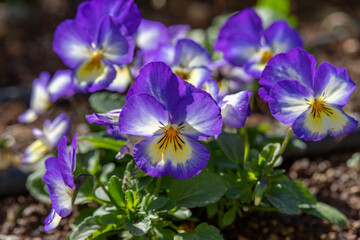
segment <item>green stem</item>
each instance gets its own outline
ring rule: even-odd
[[[270,166],[271,166],[272,169],[275,163],[278,159],[284,152],[287,146],[292,132],[292,128],[290,127],[288,130],[287,134],[283,141],[279,152],[274,159]]]
[[[78,178],[84,176],[90,177],[97,182],[97,183],[102,189],[105,193],[111,202],[115,202],[112,198],[110,194],[101,181],[95,176],[87,173],[84,173],[79,175],[75,178]]]
[[[158,195],[158,193],[159,193],[162,181],[162,177],[158,177],[156,181],[156,187],[154,193],[154,195]]]
[[[248,135],[246,123],[245,124],[243,128],[244,130],[244,138],[245,142],[244,151],[244,165],[248,160],[250,148],[249,136]]]

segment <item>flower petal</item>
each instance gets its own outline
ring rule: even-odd
[[[173,64],[182,68],[189,69],[196,67],[207,67],[211,62],[211,56],[209,52],[204,48],[197,43],[190,39],[182,39],[177,42],[177,43],[175,47],[175,57],[174,62]]]
[[[295,120],[304,112],[309,108],[310,101],[313,97],[313,93],[308,88],[304,86],[299,82],[295,80],[283,80],[276,83],[271,90],[270,95],[271,99],[269,103],[270,110],[273,116],[281,122],[288,125],[292,125]]]
[[[179,101],[175,107],[172,113],[172,124],[176,124],[181,127],[181,133],[192,138],[197,139],[204,139],[204,138],[220,134],[222,127],[222,120],[220,110],[215,101],[206,93],[194,93],[188,95]]]
[[[263,87],[259,91],[259,95],[265,102],[269,102],[269,97],[270,91],[274,84],[279,81],[284,80],[296,80],[308,88],[312,89],[313,83],[313,79],[315,71],[316,65],[316,61],[313,55],[300,48],[296,48],[286,53],[281,53],[270,59],[265,68],[258,83]]]
[[[275,21],[265,30],[264,35],[267,45],[271,47],[272,48],[272,52],[274,56],[280,53],[285,53],[294,48],[303,46],[303,44],[302,40],[300,36],[294,28],[290,27],[290,25],[285,21]]]
[[[148,138],[135,145],[133,153],[134,153],[134,159],[139,168],[141,169],[149,175],[155,177],[161,177],[170,174],[176,178],[180,178],[181,179],[193,177],[201,172],[201,171],[206,165],[209,159],[210,155],[206,148],[202,145],[191,139],[184,136],[180,136],[183,142],[182,145],[182,149],[174,147],[171,143],[166,147],[159,148],[159,141],[161,141],[162,135]]]
[[[153,96],[146,94],[141,93],[133,96],[127,100],[121,113],[119,119],[119,124],[120,132],[124,134],[128,134],[132,135],[148,137],[153,135],[157,132],[164,126],[166,126],[169,120],[169,115],[164,106],[156,100]]]
[[[121,67],[119,66],[115,65],[113,66],[116,72],[116,76],[110,84],[106,89],[107,90],[116,92],[120,93],[124,93],[126,91],[130,84],[132,80],[132,78],[128,67],[124,66],[125,67]]]
[[[51,208],[51,210],[49,214],[46,218],[44,222],[44,231],[49,231],[55,229],[59,224],[62,218],[57,214],[54,208]]]
[[[155,97],[157,101],[161,103],[170,111],[179,100],[185,95],[193,91],[193,87],[191,85],[180,79],[174,74],[169,66],[162,62],[153,62],[144,66],[141,70],[133,85],[130,88],[127,94],[127,99],[131,98],[134,95],[140,93],[145,93]]]
[[[46,171],[43,178],[48,187],[53,208],[55,209],[56,213],[62,217],[66,217],[67,216],[71,213],[72,209],[72,197],[67,186],[66,185],[59,170],[55,169],[51,169]]]
[[[21,123],[31,123],[35,121],[37,118],[38,120],[38,115],[33,109],[29,108],[20,115],[18,117],[18,121]]]
[[[75,75],[75,88],[77,91],[88,92],[95,92],[103,89],[109,86],[110,84],[116,76],[116,72],[112,64],[105,62],[107,61],[101,60],[95,64],[91,58],[89,61],[85,62],[75,69],[74,73]]]
[[[73,78],[72,71],[70,70],[58,70],[53,76],[50,83],[48,87],[48,91],[50,96],[51,102],[54,102],[61,98],[68,98],[74,95],[75,94],[73,84]]]
[[[92,36],[95,36],[99,25],[102,20],[107,16],[113,17],[117,25],[121,25],[125,26],[127,35],[132,35],[137,29],[140,23],[141,19],[141,14],[136,4],[133,3],[133,0],[119,0],[115,1],[111,0],[94,0],[92,1],[86,1],[79,5],[76,16],[76,21],[80,23],[83,27],[87,29]]]
[[[58,162],[57,158],[53,157],[48,157],[50,158],[46,159],[45,164],[46,170],[53,169],[58,169],[59,165],[58,167]]]
[[[210,94],[213,99],[217,102],[219,97],[219,87],[218,83],[214,80],[212,79],[207,80],[203,85],[202,83],[201,89]]]
[[[50,144],[51,148],[55,148],[58,144],[61,138],[64,136],[68,135],[70,131],[70,120],[68,116],[64,113],[63,113],[56,117],[53,122],[46,126],[44,126],[43,132]]]
[[[142,19],[140,25],[136,34],[136,45],[142,50],[156,50],[160,44],[168,44],[169,40],[168,32],[166,27],[162,23],[145,19]]]
[[[66,20],[59,25],[55,31],[53,45],[53,49],[67,66],[72,69],[76,67],[85,61],[91,59],[91,45],[90,47],[91,40],[85,31],[73,20]]]
[[[318,141],[326,137],[329,132],[332,137],[339,137],[340,135],[348,133],[354,130],[357,126],[358,122],[343,112],[340,106],[328,104],[326,106],[332,113],[328,115],[322,112],[318,116],[314,116],[312,112],[312,108],[310,108],[299,116],[294,122],[292,127],[294,132],[297,136],[306,140],[307,141]]]
[[[106,17],[102,22],[99,28],[97,37],[96,46],[100,49],[103,58],[110,62],[114,64],[118,64],[118,65],[130,63],[132,61],[134,53],[134,44],[131,37],[127,37],[123,36],[120,30],[116,26],[111,17]]]
[[[342,106],[346,105],[351,94],[356,87],[356,85],[350,78],[345,68],[339,68],[332,65],[326,62],[322,62],[318,67],[315,73],[314,82],[314,89],[316,96],[320,96],[328,103],[337,105]]]
[[[67,137],[65,136],[64,135],[60,141],[58,148],[58,163],[61,173],[62,177],[64,181],[67,185],[68,186],[73,189],[75,187],[73,175],[73,170],[75,165],[75,161],[74,157],[73,152],[69,153],[67,147]]]
[[[44,142],[44,141],[39,139],[35,141],[32,144],[26,148],[24,153],[24,157],[22,161],[24,163],[33,163],[37,161],[42,157],[50,150],[48,146]]]
[[[231,127],[237,128],[241,128],[245,124],[247,117],[251,114],[251,110],[249,102],[250,99],[252,94],[250,91],[246,90],[235,94],[230,95],[226,95],[219,104],[220,109],[221,107],[221,112],[222,118],[225,124]]]

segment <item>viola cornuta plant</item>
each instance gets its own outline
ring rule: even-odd
[[[78,113],[86,122],[79,135],[70,130],[70,119],[64,112],[53,120],[45,120],[42,131],[36,127],[33,131],[36,139],[25,151],[24,164],[33,164],[35,169],[28,179],[27,186],[34,198],[51,204],[50,213],[44,222],[44,230],[50,232],[63,224],[61,219],[73,214],[74,219],[69,239],[224,239],[220,230],[231,224],[246,211],[278,211],[285,214],[307,213],[341,226],[347,225],[347,219],[342,213],[328,205],[318,201],[300,181],[288,177],[280,167],[287,146],[296,147],[295,141],[319,141],[328,136],[337,137],[351,132],[359,125],[346,105],[355,86],[346,70],[325,62],[316,66],[315,57],[302,48],[303,42],[296,29],[284,20],[273,19],[269,25],[251,8],[224,17],[221,24],[211,26],[199,40],[188,25],[166,26],[162,23],[142,18],[138,6],[131,0],[89,0],[79,4],[75,18],[61,22],[54,34],[53,49],[69,69],[59,70],[52,76],[44,71],[34,81],[29,109],[18,117],[21,123],[35,122],[61,99],[66,99],[73,108],[76,98],[87,97],[93,110]],[[282,125],[262,125],[252,119],[252,114],[259,114],[256,106],[261,101],[268,103],[271,115]],[[196,227],[187,232],[181,226],[184,221],[194,221]],[[67,139],[70,133],[74,134],[70,144]],[[281,132],[282,141],[273,134]]]

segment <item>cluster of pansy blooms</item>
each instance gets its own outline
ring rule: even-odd
[[[251,112],[249,103],[252,93],[242,87],[258,78],[260,86],[259,95],[269,105],[272,115],[282,123],[290,125],[297,136],[306,140],[319,141],[329,134],[335,137],[350,132],[356,128],[357,122],[342,110],[355,86],[345,70],[324,62],[317,67],[314,57],[302,49],[302,40],[298,33],[284,21],[276,21],[264,30],[261,18],[251,9],[246,9],[230,17],[220,30],[213,49],[223,53],[223,58],[214,61],[208,50],[186,36],[190,28],[185,25],[166,26],[158,22],[142,19],[137,5],[131,0],[90,0],[80,4],[74,19],[64,21],[58,27],[54,36],[53,48],[70,70],[60,70],[51,78],[49,73],[43,73],[34,81],[30,108],[18,118],[23,122],[32,122],[49,108],[50,104],[60,98],[67,98],[78,92],[85,93],[107,90],[126,94],[126,103],[122,109],[115,109],[107,113],[94,113],[85,116],[88,122],[107,126],[108,133],[117,139],[127,139],[127,145],[121,148],[120,155],[131,154],[139,168],[150,176],[159,177],[170,174],[176,178],[188,178],[196,176],[208,163],[210,155],[207,149],[197,141],[219,136],[224,125],[237,129],[242,128]],[[24,162],[34,162],[58,144],[58,158],[51,157],[46,160],[46,171],[44,178],[49,190],[53,206],[50,214],[45,221],[45,230],[51,230],[57,226],[61,218],[70,214],[75,186],[73,174],[75,164],[76,140],[75,135],[68,153],[66,136],[69,132],[70,120],[63,113],[53,121],[45,120],[43,131],[35,128],[34,135],[38,138],[26,151]]]

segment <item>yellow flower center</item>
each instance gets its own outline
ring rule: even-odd
[[[158,150],[159,149],[163,149],[161,150],[166,151],[171,145],[176,152],[178,148],[182,150],[185,144],[185,143],[181,138],[179,132],[180,128],[176,129],[172,126],[170,126],[165,132],[162,137],[157,143]]]
[[[175,74],[179,76],[182,80],[187,81],[189,80],[190,76],[190,74],[181,69],[176,69],[174,72]]]
[[[266,64],[273,56],[271,51],[269,50],[265,50],[267,51],[261,52],[262,59],[261,57],[261,63]]]
[[[94,69],[99,69],[101,66],[101,53],[95,52],[92,57],[90,61],[86,64],[85,69],[89,71],[92,71]]]
[[[327,114],[325,115],[329,116],[333,114],[332,110],[325,105],[323,100],[321,99],[317,99],[315,98],[309,105],[312,109],[311,114],[315,120],[315,118],[320,118],[322,113]]]

